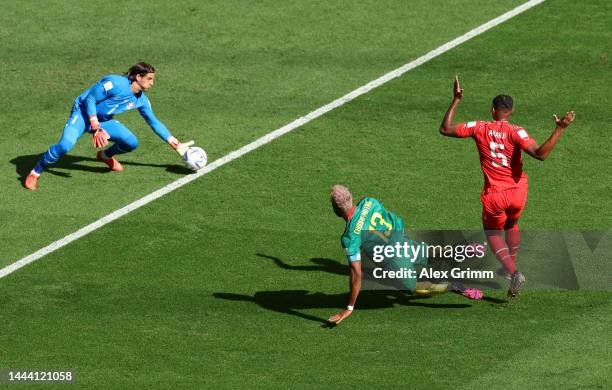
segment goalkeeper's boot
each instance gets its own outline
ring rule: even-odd
[[[510,284],[507,295],[508,297],[512,298],[516,297],[519,293],[520,288],[522,287],[526,280],[524,276],[521,272],[517,271],[513,273],[511,277]]]
[[[98,161],[101,161],[105,163],[112,171],[116,171],[118,172],[123,171],[123,168],[121,164],[113,157],[109,159],[104,159],[103,156],[103,151],[98,151],[96,157]]]
[[[30,173],[27,177],[24,184],[25,188],[31,191],[34,191],[38,189],[37,182],[39,176],[34,173]]]

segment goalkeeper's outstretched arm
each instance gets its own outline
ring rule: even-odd
[[[173,136],[164,124],[158,120],[154,113],[150,102],[147,97],[143,95],[145,102],[143,106],[139,108],[139,112],[144,119],[158,136],[165,141],[182,157],[190,146],[194,145],[194,141],[190,141],[183,143]]]

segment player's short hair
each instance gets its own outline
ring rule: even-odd
[[[513,108],[513,100],[511,96],[502,94],[497,96],[493,99],[492,106],[497,110],[505,111],[514,109]]]
[[[341,185],[337,184],[331,188],[331,200],[334,205],[343,210],[347,210],[351,208],[353,202],[352,195],[346,186]]]
[[[135,81],[137,76],[139,75],[141,76],[145,75],[149,73],[155,73],[155,68],[151,65],[145,62],[139,62],[130,67],[130,68],[126,74],[125,74],[128,78],[131,81]]]

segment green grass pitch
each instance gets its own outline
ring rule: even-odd
[[[348,271],[338,239],[344,225],[329,208],[329,188],[336,182],[346,183],[356,196],[374,196],[405,218],[412,229],[479,229],[481,174],[473,142],[442,138],[436,131],[451,98],[452,77],[459,73],[466,93],[457,120],[488,119],[490,99],[498,93],[512,94],[517,104],[513,119],[542,143],[552,129],[551,115],[573,109],[578,116],[545,163],[524,158],[530,181],[529,200],[521,222],[522,229],[577,230],[610,230],[611,165],[612,5],[605,1],[550,0],[312,122],[0,280],[0,369],[73,369],[81,388],[517,388],[612,388],[612,294],[608,291],[526,291],[512,303],[472,302],[452,294],[419,299],[392,292],[362,292],[354,314],[334,330],[321,327],[327,317],[347,303]],[[143,4],[113,1],[88,5],[72,1],[0,1],[0,85],[2,90],[0,168],[0,269],[186,174],[178,160],[135,113],[117,117],[140,137],[140,148],[120,158],[126,172],[110,173],[94,159],[95,152],[88,137],[40,179],[40,191],[28,193],[19,182],[43,151],[59,138],[74,97],[104,74],[121,72],[140,59],[157,67],[157,83],[149,95],[157,116],[181,139],[193,138],[207,150],[211,162],[523,3],[515,0],[421,1],[150,1]],[[486,291],[491,298],[503,299],[504,291]]]

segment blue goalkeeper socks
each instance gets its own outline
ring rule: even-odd
[[[60,156],[60,155],[55,149],[55,145],[53,145],[42,155],[37,164],[33,170],[36,174],[40,175],[44,169],[44,168],[57,162]]]

